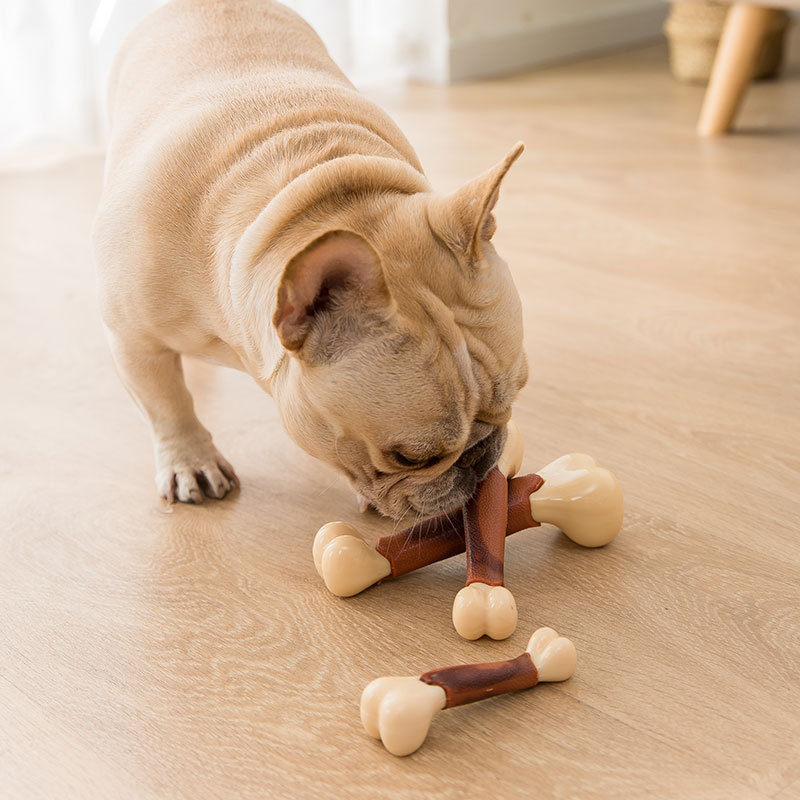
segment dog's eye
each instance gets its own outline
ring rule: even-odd
[[[404,467],[409,468],[420,468],[432,466],[440,461],[441,457],[437,455],[429,458],[418,459],[414,458],[410,458],[398,450],[393,450],[390,455],[395,462]]]

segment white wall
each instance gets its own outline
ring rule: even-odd
[[[651,40],[661,35],[661,24],[668,8],[664,0],[282,0],[305,17],[321,35],[334,59],[359,87],[409,79],[440,84],[512,72]]]
[[[489,3],[482,0],[449,0],[449,10],[448,15],[451,40],[458,42],[523,29],[532,29],[592,19],[600,15],[615,14],[639,10],[654,6],[653,0],[495,0]]]
[[[661,36],[661,25],[669,7],[663,0],[490,0],[448,0],[449,56],[449,80],[459,80],[506,73],[628,46],[656,39]]]

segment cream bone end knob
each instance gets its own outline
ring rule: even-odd
[[[312,552],[316,569],[330,591],[337,596],[346,597],[356,594],[391,574],[391,563],[367,543],[355,528],[345,522],[330,522],[320,528],[315,537]]]
[[[543,627],[534,632],[529,641],[526,650],[530,655],[537,669],[539,682],[559,682],[569,679],[574,673],[577,660],[576,650],[572,641],[562,636],[551,628]]]
[[[452,621],[459,635],[469,640],[475,640],[485,635],[497,640],[508,638],[515,632],[518,618],[516,603],[512,594],[503,584],[505,538],[507,524],[508,480],[520,470],[524,449],[523,436],[514,422],[508,422],[505,446],[496,466],[479,486],[474,496],[464,507],[465,546],[467,555],[467,584],[455,597],[452,610]]]
[[[457,632],[465,639],[474,640],[486,635],[495,640],[505,639],[512,635],[516,629],[518,614],[513,594],[505,586],[493,586],[478,582],[473,582],[460,590],[455,598],[452,611],[452,621]]]
[[[507,478],[512,478],[518,473],[521,467],[524,451],[524,441],[521,432],[518,427],[512,420],[507,423],[507,437],[505,446],[497,463],[496,468]]]
[[[532,636],[525,652],[516,658],[492,663],[459,665],[431,670],[418,677],[383,677],[372,681],[362,692],[360,707],[361,719],[367,734],[382,740],[387,750],[397,756],[409,755],[419,748],[426,738],[432,719],[438,711],[482,700],[494,696],[533,687],[538,683],[566,680],[574,673],[577,652],[571,642],[550,628],[540,628]]]
[[[421,746],[427,736],[431,721],[436,713],[444,708],[446,701],[445,691],[440,687],[427,684],[413,677],[383,677],[372,681],[362,692],[360,704],[361,719],[366,732],[375,738],[381,739],[387,750],[394,755],[403,756],[411,754]]]
[[[544,484],[530,496],[531,515],[536,522],[556,524],[573,542],[588,547],[597,547],[607,544],[616,537],[622,526],[624,507],[622,492],[618,482],[612,472],[599,466],[591,456],[573,453],[563,456],[537,472],[544,480]]]

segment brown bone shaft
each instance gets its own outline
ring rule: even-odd
[[[537,491],[544,484],[544,480],[538,474],[531,474],[511,479],[508,483],[508,498],[507,535],[541,525],[531,515],[530,495]]]
[[[465,505],[463,518],[464,522],[467,565],[466,586],[476,581],[493,586],[502,586],[504,582],[504,554],[507,518],[508,514],[508,479],[495,467],[479,485],[475,493]]]
[[[375,549],[390,562],[391,570],[390,577],[396,577],[464,552],[466,547],[462,509],[429,519],[401,532],[380,538]],[[508,480],[508,492],[506,536],[540,524],[531,518],[529,496],[541,487],[544,481],[540,476],[532,474]]]
[[[466,704],[494,696],[535,686],[538,682],[538,672],[529,653],[525,652],[517,658],[505,661],[453,666],[432,670],[420,676],[420,680],[428,684],[439,686],[445,691],[446,698],[445,708]]]
[[[460,508],[448,514],[444,514],[419,523],[410,528],[395,534],[380,538],[376,545],[376,550],[390,561],[391,569],[390,577],[397,577],[425,566],[464,552],[463,513]]]

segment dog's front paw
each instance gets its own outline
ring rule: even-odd
[[[177,501],[189,503],[202,503],[206,497],[221,499],[240,483],[232,465],[219,453],[208,434],[204,436],[171,438],[162,440],[156,443],[156,485],[161,496],[171,503]]]

